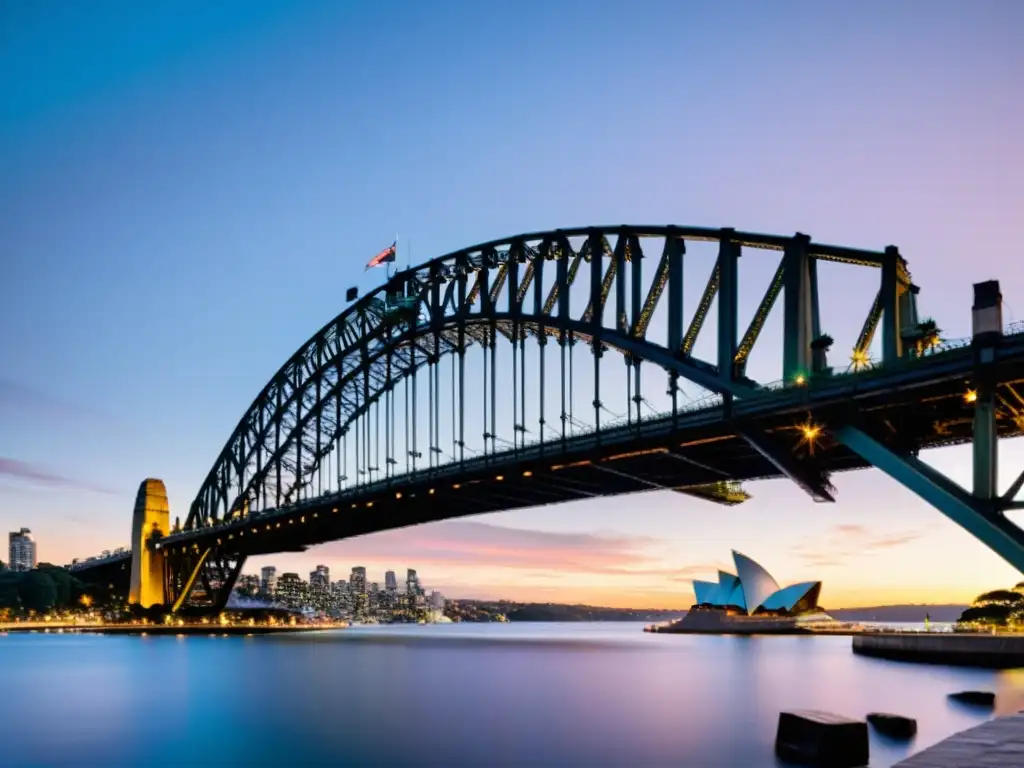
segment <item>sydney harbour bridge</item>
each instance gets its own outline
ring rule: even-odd
[[[394,273],[315,333],[273,375],[241,417],[181,520],[172,523],[162,482],[145,480],[136,499],[131,552],[77,562],[72,569],[86,582],[129,585],[131,603],[222,610],[246,558],[435,520],[660,489],[730,506],[748,499],[743,481],[786,476],[819,503],[834,501],[831,473],[876,466],[1024,572],[1024,533],[1004,513],[1019,508],[1024,471],[1000,494],[997,441],[1024,432],[1024,326],[1004,328],[998,282],[975,284],[971,338],[943,341],[934,322],[918,318],[917,295],[906,261],[894,246],[876,251],[819,244],[806,235],[779,236],[681,226],[609,226],[532,233],[476,245]],[[875,274],[862,298],[864,322],[852,348],[837,350],[820,319],[818,266],[831,261]],[[973,445],[972,483],[965,489],[918,459],[920,450],[955,444]],[[740,325],[740,269],[756,258],[776,267],[749,321]],[[760,338],[766,359],[781,360],[781,379],[760,382],[748,375],[748,363]],[[702,248],[712,262],[687,308],[683,298],[694,276],[688,262]],[[762,332],[771,321],[781,330],[777,341]]]

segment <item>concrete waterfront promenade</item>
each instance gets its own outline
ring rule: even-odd
[[[1007,669],[1011,668],[1024,667],[1024,635],[1000,635],[957,633],[924,633],[920,632],[892,633],[867,632],[853,636],[852,647],[855,654],[900,661]]]
[[[990,767],[1009,768],[1024,768],[1024,712],[1014,715],[1001,717],[958,733],[896,764],[893,768],[986,768]]]

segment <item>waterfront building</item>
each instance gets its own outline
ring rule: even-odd
[[[429,599],[430,607],[434,610],[443,611],[445,605],[445,601],[442,594],[436,591],[432,591]]]
[[[395,572],[392,569],[385,572],[385,590],[389,592],[397,592],[397,581]]]
[[[268,597],[274,597],[276,593],[277,581],[276,568],[273,566],[266,566],[261,569],[261,593]]]
[[[9,532],[9,557],[8,568],[13,571],[29,571],[35,568],[37,564],[37,552],[36,545],[29,528],[22,528],[17,532]]]
[[[259,577],[254,575],[243,575],[239,577],[236,590],[239,594],[245,597],[256,597],[260,591],[261,583]]]
[[[730,611],[751,616],[756,615],[791,616],[819,612],[818,601],[822,585],[820,581],[800,583],[781,588],[768,571],[752,559],[740,553],[732,551],[737,575],[719,571],[717,582],[694,580],[693,585],[697,607]]]

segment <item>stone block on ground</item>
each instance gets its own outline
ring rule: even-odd
[[[917,724],[915,719],[890,713],[876,713],[867,714],[867,722],[873,726],[879,733],[895,738],[908,739],[914,736],[917,730]]]
[[[949,698],[963,703],[981,706],[992,707],[995,705],[995,693],[987,691],[964,691],[950,694]]]
[[[868,765],[869,755],[867,723],[827,712],[807,710],[780,713],[776,741],[776,754],[788,762],[816,768],[860,768]]]

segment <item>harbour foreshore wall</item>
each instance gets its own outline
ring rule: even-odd
[[[872,633],[857,634],[852,639],[853,653],[861,655],[903,661],[992,668],[1011,668],[1024,667],[1024,635],[1001,635],[942,633]]]

